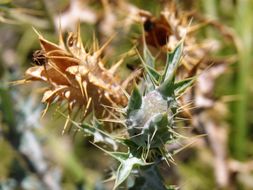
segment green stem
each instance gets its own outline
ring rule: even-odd
[[[202,1],[203,3],[203,7],[205,11],[205,12],[209,18],[216,19],[218,17],[217,14],[217,4],[216,0],[206,0]]]
[[[202,0],[204,10],[205,14],[207,17],[207,18],[211,19],[215,19],[215,21],[218,17],[217,8],[217,4],[216,0]],[[210,28],[206,28],[206,30],[205,30],[208,37],[213,37],[215,35],[214,31]]]
[[[242,0],[238,1],[236,14],[236,27],[238,34],[241,38],[241,43],[238,49],[239,57],[238,70],[239,68],[236,88],[237,94],[241,95],[240,96],[240,101],[236,102],[235,106],[234,129],[234,137],[232,145],[233,151],[234,156],[238,159],[244,159],[246,155],[247,129],[248,122],[247,121],[247,115],[248,95],[249,77],[250,67],[250,63],[252,59],[252,50],[253,34],[252,36],[253,30],[253,18],[251,12],[253,8],[253,2],[250,0]]]

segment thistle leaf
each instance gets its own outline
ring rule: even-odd
[[[94,139],[94,143],[101,142],[112,146],[113,150],[116,150],[118,147],[116,142],[114,138],[109,134],[102,130],[102,125],[98,122],[94,121],[96,122],[93,122],[93,125],[87,124],[89,123],[84,123],[81,125],[80,126],[84,131],[84,133],[88,135],[93,137]]]
[[[147,47],[146,42],[144,42],[144,47],[143,51],[144,57],[144,65],[143,63],[146,73],[146,80],[148,84],[152,83],[150,84],[152,84],[149,90],[153,90],[155,86],[159,85],[158,84],[159,79],[160,81],[161,76],[155,69],[155,59],[152,55],[148,48]]]
[[[121,184],[125,181],[130,174],[134,166],[143,166],[148,165],[140,159],[136,157],[133,157],[130,153],[129,156],[127,159],[121,161],[121,163],[117,171],[116,176],[116,180],[114,188],[115,189]]]
[[[155,165],[150,166],[145,166],[140,168],[140,176],[139,176],[136,178],[134,186],[128,189],[131,190],[167,190],[167,189],[164,185],[164,183],[160,174],[159,173],[159,172]]]
[[[155,66],[155,59],[152,55],[148,48],[147,47],[146,43],[144,43],[144,47],[143,51],[145,64],[152,68],[156,67]]]
[[[183,42],[180,42],[174,50],[173,52],[167,54],[167,58],[165,67],[164,72],[161,78],[161,83],[165,81],[166,80],[174,78],[175,73],[179,65],[181,56],[182,55],[183,47]]]
[[[107,154],[114,158],[120,162],[120,165],[117,170],[116,177],[116,179],[113,190],[114,189],[115,189],[121,184],[125,181],[130,174],[134,166],[143,166],[150,165],[150,164],[145,162],[141,159],[133,156],[133,155],[129,153],[119,152],[114,152],[108,151],[95,144],[94,144],[95,146]]]
[[[174,87],[176,96],[181,94],[189,87],[193,84],[196,78],[194,77],[190,77],[192,78],[188,78],[180,81],[174,84]]]
[[[174,95],[174,76],[171,80],[170,78],[168,79],[157,88],[157,91],[165,97],[169,97]]]
[[[104,149],[96,144],[92,143],[92,144],[107,154],[117,160],[122,163],[123,161],[127,159],[129,155],[128,153],[120,152],[116,152],[108,151]]]
[[[129,117],[129,114],[134,110],[140,109],[142,104],[142,96],[139,90],[136,85],[135,85],[127,107],[127,112],[126,112]]]
[[[145,134],[147,138],[150,138],[145,140],[148,142],[149,142],[148,148],[149,147],[153,148],[157,147],[160,147],[165,144],[166,144],[167,141],[171,139],[171,133],[168,129],[168,125],[169,123],[167,113],[162,113],[155,116],[150,123],[148,128],[145,128],[144,130],[143,137]]]
[[[180,62],[180,58],[182,53],[183,47],[183,42],[180,42],[177,47],[176,47],[172,53],[168,53],[167,55],[167,59],[165,67],[165,70],[162,76],[161,75],[161,80],[160,85],[157,90],[165,97],[173,96],[175,92],[174,82],[175,80],[175,73],[178,67]]]
[[[132,155],[135,157],[141,158],[140,157],[142,156],[142,152],[140,150],[140,146],[137,144],[131,139],[123,139],[122,142],[122,144],[126,145],[128,147],[129,151],[131,154]]]
[[[152,81],[152,83],[156,84],[157,85],[158,85],[158,81],[160,80],[161,75],[153,68],[147,65],[144,65],[146,71],[148,76],[149,76]]]

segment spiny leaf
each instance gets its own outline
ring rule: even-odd
[[[129,158],[129,153],[121,152],[110,152],[111,155],[116,159],[121,162],[123,162]]]
[[[127,159],[129,155],[128,153],[120,152],[116,152],[108,151],[104,149],[96,144],[92,143],[92,144],[107,154],[120,162],[122,162],[126,159]]]
[[[161,83],[168,79],[172,79],[175,74],[176,71],[179,65],[182,52],[183,48],[183,42],[181,41],[174,50],[173,52],[167,54],[167,58],[165,67],[164,72],[161,78]]]
[[[153,68],[149,66],[144,65],[146,71],[148,75],[154,84],[158,85],[158,81],[160,80],[161,75]]]
[[[89,125],[88,123],[84,123],[79,126],[84,130],[84,133],[88,135],[93,136],[94,140],[95,143],[99,142],[103,142],[103,143],[111,145],[114,150],[116,150],[118,147],[116,141],[112,136],[101,129],[101,123],[95,121],[94,123],[93,121],[93,125]]]
[[[155,59],[152,55],[150,51],[148,49],[145,40],[144,42],[144,47],[143,51],[144,57],[144,62],[143,64],[146,72],[147,72],[146,76],[146,80],[148,84],[152,84],[151,90],[153,90],[155,86],[157,86],[161,76],[160,75],[155,69]],[[148,90],[150,90],[149,88]]]
[[[167,55],[167,59],[164,73],[161,77],[161,80],[160,85],[157,90],[165,97],[173,96],[175,92],[174,82],[175,78],[175,73],[178,67],[180,62],[180,58],[182,53],[183,47],[183,42],[180,42],[173,52],[168,54]]]
[[[140,177],[139,175],[136,179],[133,187],[129,188],[129,190],[167,190],[167,189],[164,185],[162,178],[155,164],[151,166],[148,166],[140,167],[140,173],[139,171]]]
[[[130,153],[134,156],[140,158],[142,154],[142,150],[141,152],[140,149],[139,145],[135,143],[132,139],[123,139],[122,144],[126,145],[128,148]]]
[[[174,93],[174,78],[170,79],[168,79],[157,88],[157,91],[161,93],[163,95],[161,96],[168,97],[169,97],[173,95]]]
[[[130,142],[128,142],[127,146],[131,146],[130,151],[132,153],[136,156],[140,157],[143,153],[142,149],[146,149],[158,147],[162,146],[169,140],[171,140],[171,133],[169,130],[169,124],[168,117],[167,113],[160,113],[151,117],[148,122],[146,122],[145,126],[140,132],[139,130],[139,135],[132,136]]]
[[[134,157],[130,154],[128,158],[121,162],[121,163],[117,171],[116,176],[116,180],[114,188],[115,189],[121,184],[125,181],[130,174],[134,166],[143,166],[148,164],[144,162],[141,159]]]
[[[127,112],[126,112],[129,117],[129,114],[134,110],[140,109],[142,104],[142,96],[139,90],[136,85],[135,85],[127,107]]]
[[[174,84],[175,92],[176,95],[179,95],[183,93],[186,89],[192,85],[196,78],[194,77],[190,77],[192,78],[188,78],[180,81]]]
[[[152,68],[156,67],[155,66],[155,59],[152,55],[151,53],[147,47],[146,43],[144,41],[144,47],[143,51],[145,64]]]
[[[168,125],[168,118],[167,113],[161,113],[155,117],[153,121],[157,126],[161,128],[162,127],[164,127]]]
[[[149,165],[149,163],[144,162],[142,159],[135,157],[131,154],[130,153],[118,152],[114,152],[108,151],[95,144],[94,144],[95,146],[106,153],[114,158],[120,162],[120,166],[118,168],[116,175],[116,179],[115,184],[113,189],[115,189],[121,184],[125,181],[130,174],[134,166],[142,166]]]
[[[162,113],[155,116],[150,123],[148,128],[145,128],[144,132],[150,140],[148,140],[149,144],[148,146],[152,148],[159,147],[163,146],[169,140],[171,140],[171,133],[168,129],[169,122],[168,119],[167,113]]]

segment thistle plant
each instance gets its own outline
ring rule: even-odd
[[[224,125],[224,118],[227,112],[225,102],[237,99],[238,95],[218,97],[222,94],[233,93],[234,79],[231,83],[232,89],[227,84],[228,80],[236,78],[236,67],[231,67],[235,72],[226,73],[229,64],[243,59],[238,59],[237,51],[243,44],[232,28],[227,27],[220,23],[221,20],[231,23],[235,18],[229,14],[235,10],[243,12],[237,2],[228,6],[221,3],[200,2],[174,1],[145,2],[137,1],[112,1],[108,0],[94,1],[71,0],[58,3],[54,1],[44,0],[39,2],[3,0],[0,4],[0,22],[4,23],[0,28],[2,35],[0,49],[0,74],[3,80],[10,75],[16,79],[18,73],[14,71],[26,62],[35,47],[36,35],[32,36],[31,25],[37,29],[47,33],[48,38],[35,30],[41,48],[33,53],[33,65],[26,70],[24,79],[16,83],[35,83],[44,85],[43,92],[33,88],[30,93],[41,92],[43,102],[46,106],[41,116],[46,114],[49,107],[56,106],[54,113],[59,114],[67,121],[61,126],[64,134],[72,129],[78,134],[72,142],[68,134],[63,138],[64,144],[53,137],[46,135],[53,132],[51,126],[55,125],[56,120],[51,121],[48,127],[38,131],[29,125],[30,119],[39,123],[38,112],[27,112],[32,98],[25,87],[18,93],[4,85],[1,90],[0,107],[3,129],[0,126],[0,141],[3,137],[21,157],[20,164],[23,171],[13,175],[12,167],[4,175],[0,175],[12,180],[0,181],[0,188],[11,188],[13,179],[18,182],[13,186],[19,187],[20,182],[33,184],[34,175],[40,187],[54,189],[63,187],[69,189],[69,185],[75,185],[79,188],[102,190],[109,186],[95,183],[101,171],[96,172],[106,164],[101,152],[116,160],[116,165],[112,166],[113,187],[108,189],[153,190],[178,189],[168,183],[160,168],[180,161],[179,170],[181,180],[191,175],[191,182],[185,187],[192,189],[214,183],[213,178],[199,178],[203,168],[213,168],[217,186],[224,189],[237,184],[243,188],[245,182],[241,182],[240,176],[250,176],[250,172],[240,171],[243,166],[228,155],[228,134],[235,134],[231,128]],[[179,145],[178,141],[188,142],[182,134],[177,122],[182,118],[180,125],[191,129],[187,136],[205,133],[205,139],[199,140],[206,143],[195,143],[193,149],[197,148],[196,154],[187,155],[187,164],[181,156],[179,161],[174,161],[175,154],[180,151],[174,149]],[[62,153],[50,143],[52,138],[62,147],[70,149],[71,145],[75,144],[73,161],[70,153],[64,153],[63,158],[54,156]],[[135,54],[139,55],[139,59],[126,57],[134,51],[127,52],[133,42],[141,51]],[[56,26],[60,20],[59,43],[54,43],[49,40],[54,34]],[[74,27],[80,21],[85,29],[82,36],[79,28],[74,32],[70,32],[66,35],[61,35]],[[52,165],[63,168],[62,177],[56,178],[54,171],[50,169]],[[132,70],[141,67],[138,63],[142,63],[142,68],[125,78],[121,74],[129,73],[122,65]],[[225,74],[217,80],[227,83],[224,89],[216,88],[216,79],[221,74]],[[123,52],[118,61],[113,65],[111,56]],[[5,151],[6,145],[0,145],[2,157],[10,153]],[[203,8],[214,17],[206,17],[200,12]],[[99,165],[88,175],[82,175],[94,165]],[[82,42],[81,36],[91,42],[91,46]],[[195,163],[199,166],[197,176],[194,178]],[[54,179],[54,186],[46,179],[47,175]],[[90,33],[92,29],[97,35],[92,41]],[[77,177],[68,171],[69,166],[77,173]],[[206,158],[212,156],[213,163],[206,163]],[[241,114],[235,114],[240,118],[235,121],[242,124]],[[169,179],[175,177],[168,167]],[[21,104],[24,93],[28,98]],[[194,81],[194,87],[185,92]],[[82,160],[81,165],[72,162]],[[19,174],[28,173],[20,179]],[[144,28],[140,33],[140,22]],[[236,179],[231,178],[236,171]],[[87,145],[87,140],[91,142],[92,146]],[[211,19],[220,17],[220,21]],[[23,167],[23,161],[29,168]],[[93,144],[98,152],[93,151]],[[98,41],[106,43],[98,45]],[[3,160],[2,165],[8,167]],[[199,148],[206,151],[198,152]],[[79,150],[78,142],[82,146]],[[204,166],[198,164],[203,161]],[[139,44],[142,39],[144,44]],[[19,103],[14,105],[13,101]],[[116,33],[120,34],[112,37]],[[108,62],[114,66],[109,66]],[[84,164],[88,161],[89,165]]]
[[[144,79],[139,87],[135,86],[129,99],[128,104],[125,108],[121,110],[122,118],[116,118],[115,122],[122,124],[127,129],[127,135],[119,137],[117,137],[104,131],[101,123],[94,116],[92,124],[85,123],[81,124],[75,123],[78,128],[85,133],[94,137],[95,142],[100,141],[112,144],[120,144],[127,147],[127,152],[109,151],[96,145],[100,149],[120,162],[114,176],[115,180],[114,189],[121,187],[130,175],[134,174],[135,178],[134,185],[127,187],[130,189],[143,189],[148,190],[154,189],[159,190],[170,189],[173,187],[165,185],[158,169],[158,164],[164,161],[168,163],[173,160],[173,153],[168,151],[168,146],[173,143],[179,140],[180,136],[175,129],[175,122],[177,115],[180,111],[180,107],[177,100],[182,94],[193,82],[195,78],[189,78],[180,81],[176,81],[176,71],[179,66],[183,48],[183,42],[182,40],[172,52],[167,53],[167,60],[164,68],[161,72],[155,68],[156,59],[152,56],[145,43],[142,62],[145,70],[144,75]]]
[[[146,41],[144,44],[143,59],[140,55],[144,70],[143,79],[138,86],[134,85],[131,96],[127,95],[126,86],[136,75],[136,71],[122,82],[119,82],[114,74],[117,69],[123,60],[121,60],[108,70],[104,66],[100,56],[103,49],[108,45],[109,41],[99,49],[95,41],[93,45],[93,51],[86,51],[81,41],[80,32],[79,27],[76,33],[70,33],[65,44],[60,34],[59,46],[50,42],[38,34],[42,49],[35,53],[34,60],[36,66],[29,68],[26,72],[24,81],[42,81],[48,83],[49,87],[44,93],[42,101],[50,105],[55,102],[61,103],[67,101],[69,112],[73,111],[73,107],[79,107],[78,111],[83,115],[82,121],[74,121],[68,113],[66,124],[70,121],[81,131],[94,138],[94,145],[108,154],[120,162],[120,164],[115,174],[115,181],[114,190],[126,183],[126,181],[130,175],[135,177],[134,185],[127,187],[130,189],[155,189],[160,190],[171,188],[165,185],[158,169],[158,164],[164,161],[168,163],[173,160],[173,153],[168,151],[168,146],[173,143],[179,140],[180,136],[175,129],[175,121],[180,109],[178,99],[182,94],[192,83],[195,78],[188,78],[184,80],[176,81],[177,70],[180,65],[183,48],[183,40],[181,40],[173,51],[167,53],[167,59],[164,68],[161,70],[156,69],[156,60],[147,47]],[[126,133],[122,136],[109,133],[106,129],[104,121],[114,122],[118,125],[124,126]],[[113,151],[109,151],[95,144],[98,142],[113,145]],[[123,146],[127,148],[127,152],[117,152],[119,146]],[[84,120],[88,114],[92,114],[94,119],[88,120]],[[108,111],[108,107],[113,108]]]

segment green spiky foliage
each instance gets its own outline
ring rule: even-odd
[[[179,109],[179,105],[177,99],[193,82],[195,78],[190,78],[176,82],[176,71],[179,66],[183,48],[183,42],[180,42],[173,52],[168,52],[164,70],[158,71],[155,67],[155,59],[151,54],[145,43],[142,62],[145,70],[144,77],[144,81],[140,85],[142,88],[135,86],[130,97],[128,105],[124,110],[123,117],[124,125],[127,129],[128,135],[126,138],[116,138],[102,130],[101,123],[94,118],[92,125],[84,124],[81,126],[84,132],[94,137],[94,142],[101,142],[113,145],[118,144],[122,144],[127,147],[127,152],[108,151],[96,145],[96,146],[121,163],[115,173],[115,184],[114,189],[116,189],[124,184],[131,190],[154,190],[152,189],[160,190],[175,189],[174,187],[166,186],[158,170],[158,165],[163,161],[169,162],[172,158],[173,154],[168,151],[168,146],[178,140],[180,136],[175,130],[175,121]],[[132,173],[135,179],[133,185],[129,185],[126,181]]]

